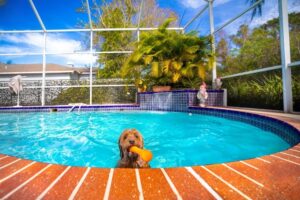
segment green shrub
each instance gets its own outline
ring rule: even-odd
[[[281,74],[279,70],[275,72],[270,72],[262,74],[256,74],[248,76],[223,80],[223,87],[228,89],[228,106],[235,106],[248,107],[270,109],[283,110],[283,94]],[[298,70],[297,72],[293,73],[292,80],[293,93],[294,111],[300,111],[300,74]]]
[[[98,87],[93,88],[93,93],[92,100],[93,104],[106,104],[127,103],[134,103],[135,101],[135,97],[136,89],[133,87],[125,87],[122,86],[118,87]],[[70,103],[82,103],[89,104],[90,102],[89,97],[90,99],[90,91],[88,87],[82,87],[80,88],[69,88],[63,91],[53,100],[51,102],[52,105],[66,105]]]

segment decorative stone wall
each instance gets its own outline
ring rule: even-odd
[[[152,92],[138,93],[138,101],[141,109],[152,110],[158,110],[179,111],[184,111],[188,110],[188,107],[193,106],[197,106],[199,103],[197,98],[197,94],[198,90],[177,90],[179,91],[161,92]],[[224,90],[208,90],[208,98],[205,105],[212,106],[225,106],[224,97]]]
[[[45,96],[45,105],[53,105],[73,103],[89,103],[89,87],[79,87],[83,85],[89,86],[89,80],[82,81],[58,80],[46,81]],[[125,84],[122,79],[101,79],[99,80],[93,80],[93,85],[101,85],[101,87],[93,87],[93,104],[108,103],[135,103],[136,94],[136,90],[134,86],[116,86]],[[22,81],[23,91],[20,92],[20,105],[27,106],[41,105],[42,91],[41,87],[42,85],[42,81]],[[0,106],[12,106],[17,105],[17,95],[10,91],[7,82],[0,82]],[[70,98],[70,91],[68,92],[69,96],[66,95],[67,90],[71,90],[67,86],[80,86],[78,87],[72,87],[72,91],[74,91],[71,97],[79,96],[79,98]],[[77,100],[79,101],[80,98],[80,102],[74,102]],[[60,86],[58,87],[52,87],[54,86]],[[115,86],[108,86],[113,85]]]

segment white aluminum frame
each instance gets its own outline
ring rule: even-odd
[[[90,29],[46,29],[45,31],[41,30],[0,30],[0,33],[8,34],[9,33],[41,33],[45,32],[50,33],[55,33],[74,32],[89,32],[92,30]],[[154,27],[139,27],[141,28],[135,27],[137,28],[93,28],[92,31],[95,32],[112,32],[117,31],[121,32],[126,31],[139,31],[137,30],[144,31],[149,31],[158,30],[158,28]],[[176,30],[181,31],[185,29],[182,27],[168,27],[167,30]]]
[[[233,22],[237,19],[244,15],[245,14],[249,11],[256,7],[261,3],[262,3],[262,0],[258,1],[254,4],[248,8],[246,9],[235,17],[229,20],[221,26],[215,31],[212,33],[215,34],[221,30],[225,27],[232,23]]]
[[[290,67],[299,67],[300,65],[300,61],[295,61],[297,62],[293,62],[287,65]]]
[[[129,54],[133,52],[134,51],[98,51],[94,52],[86,51],[79,52],[81,51],[76,51],[74,52],[56,52],[58,53],[53,52],[45,53],[45,55],[57,55],[74,54],[120,54],[124,53],[125,54]],[[0,54],[0,56],[35,56],[44,55],[43,51],[42,53],[4,53]]]
[[[215,50],[216,52],[215,45],[215,40],[214,31],[215,33],[214,24],[214,19],[213,8],[213,4],[214,0],[206,0],[208,1],[209,9],[209,14],[210,26],[211,42],[211,50],[212,56],[215,56]],[[217,77],[216,60],[217,59],[214,59],[212,65],[212,83],[214,89],[215,87],[215,81]]]
[[[250,75],[252,74],[264,72],[271,71],[278,69],[281,69],[282,67],[281,65],[277,65],[277,66],[262,68],[262,69],[253,70],[239,73],[231,75],[223,76],[222,79],[226,79],[231,78],[238,77],[246,75]]]
[[[206,11],[209,6],[209,4],[208,4],[204,6],[203,9],[198,12],[190,21],[185,24],[183,28],[186,29],[199,17]]]
[[[281,58],[282,62],[280,66],[274,66],[272,67],[245,72],[222,77],[223,79],[241,76],[246,75],[268,71],[276,69],[282,69],[283,94],[283,102],[284,112],[288,113],[293,112],[293,102],[291,76],[291,66],[299,66],[300,61],[298,61],[291,63],[290,52],[289,28],[288,15],[288,5],[287,0],[278,0],[279,17],[280,25],[280,36]],[[215,35],[219,31],[233,22],[237,19],[245,14],[260,4],[262,0],[258,1],[247,9],[242,12],[232,19],[228,21],[220,27],[215,31],[212,31],[213,27],[213,17],[212,8],[214,0],[206,0],[210,5],[210,26],[211,36]],[[216,74],[216,70],[215,72],[213,68],[213,81]],[[212,46],[212,48],[214,44],[214,40]]]
[[[288,4],[287,0],[278,0],[279,13],[280,29],[280,42],[281,52],[282,72],[283,92],[284,112],[292,112],[293,110],[293,103],[292,88],[292,84],[291,69],[288,65],[291,63],[290,44],[289,32],[288,11]]]
[[[139,43],[140,39],[140,23],[142,11],[144,3],[144,0],[141,0],[141,2],[139,12],[138,20],[137,35],[137,40]]]

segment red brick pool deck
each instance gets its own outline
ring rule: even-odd
[[[66,199],[119,199],[123,200],[128,199],[151,199],[155,200],[166,199],[274,199],[295,199],[300,200],[300,142],[299,144],[285,151],[274,154],[253,159],[227,163],[202,166],[159,169],[116,169],[73,167],[43,163],[27,160],[0,154],[0,199],[14,199],[18,200],[25,199],[51,199],[55,200]],[[265,115],[285,121],[300,130],[300,117],[296,115],[281,114],[269,112],[246,111]]]

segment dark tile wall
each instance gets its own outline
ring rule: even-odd
[[[179,111],[183,111],[187,110],[189,106],[195,106],[199,104],[197,97],[196,98],[198,90],[179,90],[181,91],[159,92],[152,92],[138,93],[138,104],[140,104],[141,109],[152,110],[158,110]],[[212,106],[223,106],[224,104],[223,100],[224,90],[208,90],[208,98],[205,105]]]
[[[222,90],[208,90],[208,98],[206,102],[206,105],[211,106],[224,106],[224,101],[223,99],[224,95],[224,91]],[[188,91],[189,99],[189,106],[195,106],[199,104],[199,100],[197,98],[197,94],[198,90],[190,90]]]

